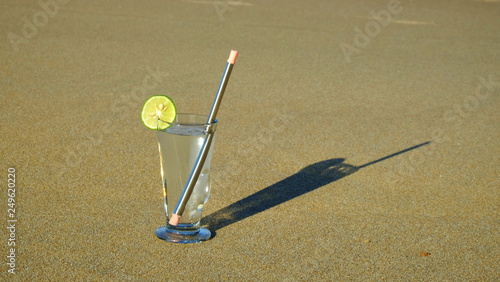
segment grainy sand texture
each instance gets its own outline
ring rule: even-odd
[[[500,160],[500,0],[394,0],[234,1],[190,0],[150,1],[4,0],[0,2],[0,126],[1,170],[0,216],[1,276],[2,281],[401,281],[500,281]],[[158,239],[153,231],[166,223],[156,132],[146,128],[139,119],[143,103],[152,95],[166,95],[174,99],[178,112],[208,114],[231,48],[240,51],[217,116],[219,121],[211,168],[212,190],[201,222],[216,235],[209,241],[193,245],[171,244]]]

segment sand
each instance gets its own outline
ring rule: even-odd
[[[0,117],[2,192],[0,197],[2,262],[1,279],[62,281],[67,280],[269,281],[396,280],[499,281],[500,131],[500,1],[399,1],[251,1],[58,1],[4,1],[0,4]],[[163,94],[173,98],[179,112],[208,114],[231,48],[240,51],[218,115],[219,122],[212,163],[212,192],[204,211],[203,224],[216,234],[211,240],[195,245],[176,245],[157,239],[153,231],[165,223],[156,133],[142,126],[139,113],[148,96]],[[9,169],[15,173],[15,195],[8,192]],[[15,201],[15,211],[9,211],[9,197]]]

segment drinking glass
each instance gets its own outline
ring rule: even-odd
[[[156,229],[155,234],[162,240],[175,243],[198,243],[208,239],[212,236],[209,230],[200,226],[203,208],[209,196],[210,190],[210,167],[214,142],[212,142],[206,159],[198,179],[180,220],[179,224],[175,226],[169,224],[169,220],[189,178],[208,132],[215,134],[217,120],[212,124],[207,123],[208,116],[193,114],[185,114],[179,113],[173,123],[168,123],[161,120],[158,121],[158,141],[161,164],[161,171],[164,199],[164,205],[166,216],[166,225]],[[159,130],[167,126],[165,130]]]

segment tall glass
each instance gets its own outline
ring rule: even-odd
[[[210,167],[214,142],[211,145],[202,170],[180,220],[177,226],[169,225],[169,220],[187,182],[194,166],[207,134],[208,126],[214,135],[217,121],[211,124],[207,124],[207,116],[192,114],[183,114],[179,113],[173,123],[168,123],[158,120],[158,128],[164,128],[168,125],[167,129],[158,131],[158,140],[161,164],[161,170],[164,198],[164,205],[166,216],[166,226],[159,227],[155,232],[158,237],[169,242],[180,243],[197,243],[209,239],[211,235],[209,230],[199,226],[202,215],[202,210],[209,196],[210,190]]]

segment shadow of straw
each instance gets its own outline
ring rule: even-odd
[[[355,172],[362,168],[382,161],[425,145],[431,142],[426,142],[359,166],[355,166],[344,163],[345,159],[341,158],[330,159],[313,164],[304,168],[297,173],[278,182],[209,215],[205,217],[201,221],[201,225],[205,226],[215,235],[217,230],[266,210],[273,207],[338,180]]]

